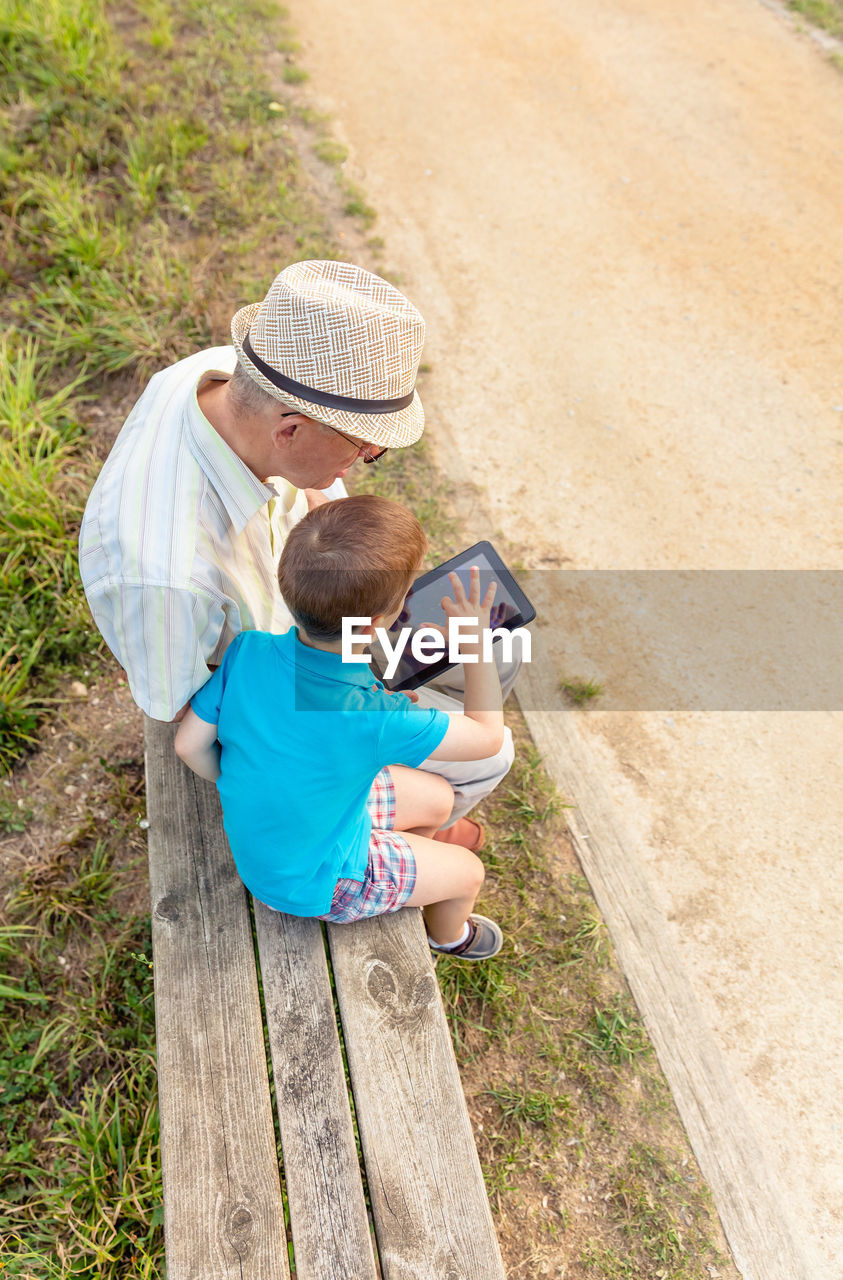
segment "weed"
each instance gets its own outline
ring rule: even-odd
[[[595,680],[582,678],[559,680],[559,687],[576,705],[581,706],[592,700],[599,698],[604,691],[602,686]]]
[[[16,801],[11,797],[0,792],[0,833],[7,835],[24,832],[33,815],[33,811],[25,807],[22,801]]]
[[[6,963],[17,955],[21,939],[31,937],[34,931],[32,926],[16,924],[0,926],[0,964]],[[46,997],[41,993],[29,990],[15,982],[13,975],[0,971],[0,1000],[46,1003]]]
[[[497,1102],[504,1120],[514,1120],[523,1134],[522,1124],[527,1124],[548,1129],[554,1124],[560,1114],[570,1108],[572,1100],[566,1095],[554,1096],[542,1090],[531,1090],[524,1087],[520,1088],[512,1084],[505,1084],[485,1092]]]
[[[135,0],[147,25],[140,33],[140,38],[152,48],[162,53],[169,51],[174,45],[173,15],[165,0]]]
[[[41,637],[37,637],[25,658],[21,660],[14,648],[10,648],[0,659],[0,769],[8,768],[20,753],[23,747],[34,743],[39,704],[36,698],[28,692],[28,681],[29,673],[40,648]]]
[[[111,923],[110,903],[114,890],[113,852],[106,841],[98,839],[79,850],[70,844],[64,845],[43,863],[30,869],[10,900],[10,908],[24,915],[38,916],[42,927],[52,934],[60,934],[69,920],[82,920],[93,927],[98,919]]]
[[[651,1052],[651,1048],[641,1025],[626,999],[618,997],[610,1008],[594,1010],[594,1029],[590,1034],[578,1033],[580,1038],[618,1065],[631,1062],[636,1056]]]
[[[797,12],[806,18],[810,22],[835,36],[843,38],[843,3],[839,0],[787,0],[788,6],[792,11]]]
[[[346,182],[344,188],[345,203],[343,207],[346,215],[360,219],[365,228],[371,226],[377,218],[376,212],[367,202],[364,194],[360,188],[354,184]]]
[[[307,71],[295,65],[287,64],[283,71],[283,78],[285,83],[293,85],[301,83],[310,78]]]
[[[609,947],[607,930],[601,915],[594,904],[589,905],[574,934],[574,943],[573,958],[581,961],[589,951],[600,964],[607,959]]]
[[[342,166],[348,158],[348,149],[340,142],[330,137],[324,137],[316,143],[314,149],[317,156],[324,162],[331,165]]]

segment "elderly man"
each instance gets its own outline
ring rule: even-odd
[[[152,719],[177,719],[240,630],[286,631],[293,622],[275,584],[276,565],[285,536],[310,506],[346,495],[342,478],[359,457],[370,464],[391,448],[411,446],[422,434],[425,416],[415,386],[424,335],[424,322],[413,304],[385,280],[350,263],[311,261],[291,265],[276,278],[263,301],[238,310],[231,323],[233,346],[204,350],[155,375],[126,420],[89,498],[80,532],[80,570],[94,620],[125,673],[135,701]],[[509,735],[501,753],[488,761],[434,766],[456,789],[455,820],[494,788],[512,761]],[[424,691],[421,699],[446,706],[445,694]]]

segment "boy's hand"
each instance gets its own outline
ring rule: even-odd
[[[475,654],[479,657],[481,653],[481,632],[490,627],[490,614],[498,584],[492,581],[481,601],[480,594],[480,572],[478,566],[471,566],[468,596],[458,573],[452,572],[448,575],[454,595],[453,599],[447,596],[442,598],[441,605],[449,620],[448,629],[440,628],[449,640],[450,619],[463,618],[472,619],[477,627],[460,631],[460,649],[466,656]]]

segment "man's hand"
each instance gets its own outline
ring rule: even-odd
[[[322,490],[314,489],[304,489],[308,507],[308,510],[312,510],[331,501]]]
[[[414,690],[391,690],[384,688],[384,692],[389,696],[396,696],[401,695],[406,696],[413,704],[418,703],[419,699],[418,693]]]

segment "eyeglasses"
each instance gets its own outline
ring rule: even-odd
[[[326,423],[320,422],[319,425],[326,427],[345,440],[349,443],[357,447],[358,456],[362,455],[364,461],[364,465],[377,463],[388,451],[388,447],[381,448],[375,453],[371,453],[361,446],[358,441],[345,435],[337,429]],[[296,416],[306,416],[297,411],[290,411],[281,414],[281,417]],[[315,419],[310,419],[313,421],[319,421]]]

